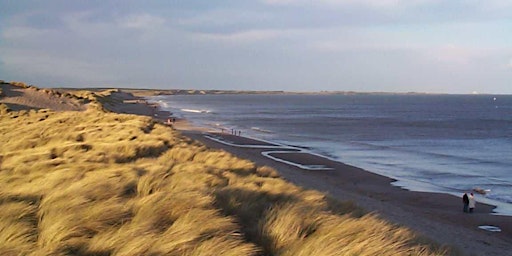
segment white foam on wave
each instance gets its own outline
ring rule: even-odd
[[[491,199],[508,203],[512,204],[512,196],[504,194],[490,193],[486,195],[487,197],[487,198]]]
[[[251,131],[252,130],[263,133],[273,133],[272,131],[263,129],[258,127],[251,127]]]
[[[501,228],[495,226],[487,225],[480,225],[482,226],[477,226],[481,229],[492,232],[501,232]]]
[[[169,108],[169,104],[165,101],[162,100],[158,100],[157,103],[161,106],[159,107],[165,108]]]
[[[185,109],[179,109],[184,112],[197,113],[211,113],[211,111],[209,110],[201,110],[193,109],[189,109],[183,108]]]

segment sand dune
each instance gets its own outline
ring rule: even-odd
[[[35,87],[30,87],[18,86],[6,83],[1,83],[0,86],[3,97],[0,97],[0,102],[8,105],[11,109],[16,111],[20,110],[37,109],[51,109],[55,111],[82,111],[86,109],[86,104],[78,99],[70,97],[67,95],[56,92],[58,91],[47,89],[39,89]]]
[[[490,215],[492,207],[480,205],[475,215],[462,215],[457,198],[437,194],[407,192],[389,185],[390,179],[367,172],[358,168],[303,153],[276,153],[272,155],[286,161],[275,161],[261,154],[266,148],[237,147],[236,144],[261,146],[266,143],[243,137],[219,134],[216,141],[204,136],[204,131],[181,120],[171,126],[163,124],[169,114],[131,94],[116,89],[103,92],[48,90],[3,84],[1,102],[12,110],[40,109],[40,111],[13,112],[1,115],[0,189],[0,252],[15,254],[38,254],[165,255],[169,254],[194,255],[237,255],[435,255],[443,254],[508,255],[511,242],[510,218]],[[287,162],[332,168],[324,171],[309,171],[287,164]],[[493,233],[475,228],[480,223],[500,226],[503,232]],[[70,111],[84,111],[80,116]],[[230,141],[229,145],[219,142]]]

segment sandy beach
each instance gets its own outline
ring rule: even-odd
[[[478,203],[473,214],[462,213],[462,203],[461,198],[446,194],[408,191],[391,185],[392,179],[372,173],[356,167],[348,165],[306,152],[297,152],[293,150],[284,150],[266,142],[227,133],[209,132],[192,126],[183,119],[174,126],[186,136],[199,141],[210,147],[223,149],[239,157],[252,160],[259,165],[273,166],[287,180],[306,188],[315,189],[326,193],[341,201],[351,200],[368,211],[373,212],[394,223],[405,226],[439,243],[453,246],[464,255],[512,255],[512,217],[492,215],[493,206]],[[483,225],[500,227],[501,232],[491,232],[478,228]],[[273,158],[266,157],[261,153],[274,151],[278,153],[266,153]],[[312,166],[319,170],[309,170],[303,166]]]
[[[241,158],[251,160],[259,166],[270,166],[277,170],[283,179],[308,189],[314,189],[326,193],[340,201],[352,201],[369,212],[373,212],[392,223],[405,226],[441,244],[455,247],[456,251],[463,255],[512,255],[512,217],[491,215],[493,206],[477,203],[475,212],[471,214],[463,214],[461,198],[445,194],[416,192],[408,191],[391,185],[392,179],[375,174],[353,166],[348,165],[313,154],[298,148],[292,148],[240,136],[215,132],[191,125],[187,120],[177,119],[171,125],[185,136],[202,143],[210,148],[221,149]],[[14,107],[25,108],[50,108],[66,110],[83,109],[84,105],[77,107],[76,103],[49,98],[45,92],[28,89],[22,90],[15,87],[4,87],[4,92],[9,92],[11,97],[5,97],[2,101]],[[104,105],[109,111],[120,113],[128,113],[153,117],[159,122],[165,123],[172,114],[159,109],[157,105],[149,103],[143,98],[122,92],[114,92],[112,96],[112,102]],[[499,227],[502,232],[490,232],[477,227],[487,225]]]

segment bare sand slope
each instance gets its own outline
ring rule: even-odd
[[[158,119],[160,121],[165,121],[169,117],[170,113],[166,111],[160,111],[157,104],[150,104],[143,98],[124,91],[115,91],[110,94],[107,101],[103,102],[103,106],[108,110],[113,112],[120,113],[132,114],[148,116]]]
[[[68,97],[63,94],[58,93],[52,90],[44,89],[40,89],[33,87],[23,87],[1,82],[0,87],[2,91],[2,97],[0,97],[0,103],[4,103],[11,109],[15,111],[33,109],[51,109],[55,111],[81,111],[86,109],[85,105],[77,99],[70,97]]]

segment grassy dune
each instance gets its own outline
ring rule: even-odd
[[[55,112],[48,110],[11,112],[4,104],[0,108],[0,255],[433,255],[446,254],[445,250],[424,242],[407,229],[392,225],[372,214],[367,214],[350,202],[336,202],[318,191],[306,190],[280,179],[276,171],[268,167],[257,167],[252,162],[234,157],[223,151],[209,149],[180,135],[171,128],[158,123],[147,117],[105,112],[98,101],[84,112]],[[81,92],[94,102],[94,94]]]

